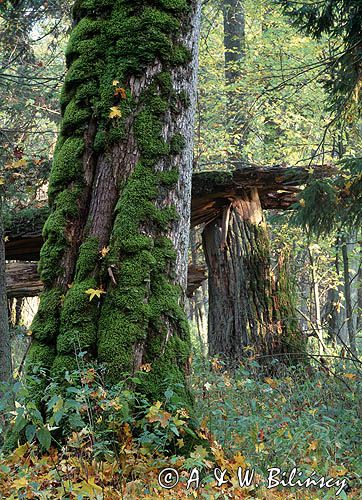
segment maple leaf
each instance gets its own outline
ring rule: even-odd
[[[241,452],[237,452],[234,456],[234,467],[232,468],[237,469],[238,467],[242,467],[244,469],[246,469],[247,465],[246,460],[244,456]]]
[[[150,363],[146,363],[140,366],[140,371],[149,372],[152,370],[151,364]]]
[[[102,257],[102,258],[106,257],[106,256],[109,252],[110,251],[110,247],[108,245],[107,247],[103,247],[100,251],[100,253]]]
[[[85,291],[85,293],[89,295],[89,300],[92,301],[94,297],[100,298],[102,294],[103,294],[107,293],[101,288],[95,289],[91,288]]]
[[[5,179],[1,177],[0,178],[0,186],[5,184]]]
[[[357,377],[357,375],[352,373],[348,373],[344,374],[344,377],[351,380],[355,380]]]
[[[277,386],[277,382],[271,378],[267,377],[264,379],[267,384],[272,388],[275,389]]]
[[[304,199],[302,197],[299,201],[299,204],[303,207],[305,207],[305,203],[306,204]]]
[[[125,89],[122,87],[117,87],[115,90],[114,94],[115,96],[119,96],[123,99],[126,99],[127,97]]]
[[[121,117],[122,115],[121,111],[118,106],[114,106],[110,108],[111,112],[110,110],[109,117],[112,119]]]
[[[308,450],[313,451],[315,451],[317,449],[319,442],[319,440],[313,440],[310,444],[308,448]]]
[[[116,80],[113,80],[112,84],[113,86],[117,86],[119,83],[119,81],[115,79]]]

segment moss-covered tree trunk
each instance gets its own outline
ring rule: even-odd
[[[203,242],[208,268],[209,294],[208,338],[209,354],[213,356],[221,356],[230,366],[234,366],[245,357],[254,355],[261,356],[266,361],[270,361],[272,356],[283,353],[295,352],[295,346],[291,347],[291,326],[294,318],[289,317],[293,313],[290,301],[285,293],[289,294],[285,281],[285,263],[280,263],[280,283],[276,285],[271,266],[269,238],[257,190],[253,189],[234,198],[222,216],[207,225],[203,233]]]
[[[62,122],[50,179],[49,193],[51,214],[44,227],[45,244],[42,249],[39,269],[45,288],[32,329],[34,338],[28,359],[28,366],[39,364],[55,374],[75,366],[75,355],[79,350],[86,351],[106,365],[107,381],[118,382],[124,373],[134,373],[146,362],[152,365],[143,389],[151,397],[162,397],[165,386],[184,383],[190,348],[187,322],[183,309],[183,295],[186,285],[192,158],[192,146],[199,21],[199,2],[195,0],[77,0],[74,7],[74,27],[66,50],[67,70],[62,96]]]

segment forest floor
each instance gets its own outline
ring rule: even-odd
[[[56,396],[56,389],[46,405],[52,417],[41,432],[30,409],[21,412],[23,394],[19,384],[15,389],[19,400],[15,417],[19,426],[19,412],[28,442],[0,461],[0,491],[3,499],[121,499],[130,500],[162,498],[239,499],[249,498],[280,499],[304,499],[361,498],[361,482],[362,460],[361,437],[362,397],[358,369],[346,360],[332,360],[328,369],[308,368],[284,368],[275,376],[265,378],[255,360],[230,375],[218,360],[207,361],[196,358],[192,380],[196,403],[197,435],[202,441],[186,456],[187,437],[192,433],[189,415],[174,402],[172,390],[165,396],[169,401],[167,409],[157,402],[150,404],[139,399],[136,406],[142,416],[136,425],[128,411],[134,402],[132,393],[124,389],[117,394],[103,389],[93,368],[87,368],[82,376],[80,385],[70,376],[67,398]],[[296,468],[294,481],[325,477],[322,487],[284,486],[269,488],[282,478],[287,484],[292,468]],[[63,418],[72,432],[66,446],[55,446],[57,426]],[[247,468],[253,476],[249,487],[239,486]],[[161,488],[160,482],[173,488]],[[131,430],[135,424],[137,437]],[[275,478],[268,482],[269,473]],[[46,442],[51,433],[52,441]]]

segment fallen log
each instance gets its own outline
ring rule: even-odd
[[[38,296],[43,289],[43,285],[39,277],[37,270],[37,263],[33,262],[11,262],[6,264],[6,286],[8,298],[17,298]],[[188,274],[187,296],[191,297],[194,292],[206,278],[206,268],[203,266],[199,266],[189,265]]]
[[[301,190],[303,185],[313,177],[318,178],[330,176],[335,173],[334,167],[330,166],[289,167],[281,166],[261,166],[238,164],[236,169],[231,171],[215,171],[196,173],[193,176],[191,216],[191,223],[193,227],[202,224],[209,223],[218,216],[234,197],[239,195],[244,191],[257,187],[263,209],[269,209],[284,210],[290,208],[296,201],[296,196]],[[41,234],[43,225],[48,215],[47,207],[42,209],[24,210],[12,216],[6,226],[6,256],[8,260],[39,260],[40,249],[43,242]]]
[[[194,174],[192,182],[192,204],[191,225],[195,226],[210,222],[216,218],[233,199],[252,189],[257,188],[261,204],[263,209],[283,210],[291,208],[297,200],[296,196],[302,189],[305,184],[313,178],[321,178],[334,175],[336,169],[330,165],[326,165],[303,167],[289,167],[280,165],[274,166],[261,166],[238,164],[236,169],[231,171],[220,171],[202,172]]]
[[[37,270],[37,263],[29,262],[12,262],[6,264],[6,286],[8,298],[14,298],[31,297],[39,295],[43,289],[43,285],[39,277]]]

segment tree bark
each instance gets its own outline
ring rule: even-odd
[[[187,257],[190,211],[193,133],[200,6],[197,0],[155,7],[153,2],[110,2],[99,7],[98,2],[77,1],[74,8],[75,25],[66,52],[68,69],[62,96],[62,125],[51,173],[49,190],[51,214],[44,227],[45,242],[41,251],[39,270],[45,287],[32,328],[35,340],[30,349],[27,365],[41,364],[55,375],[76,366],[75,355],[78,350],[86,351],[105,365],[108,383],[119,383],[125,373],[133,373],[146,364],[151,363],[151,371],[144,375],[141,390],[152,399],[164,399],[165,388],[170,385],[188,403],[190,399],[185,378],[190,350],[189,332],[183,306],[187,277]],[[92,297],[91,290],[97,290],[99,296]]]
[[[321,308],[319,288],[319,280],[317,274],[317,268],[312,249],[310,245],[308,247],[308,252],[311,269],[311,283],[313,292],[314,314],[315,325],[314,326],[314,331],[316,332],[318,343],[319,354],[323,355],[325,347],[323,337],[323,333],[321,317]]]
[[[362,241],[360,244],[360,252],[359,250],[360,258],[358,271],[357,284],[357,318],[356,329],[358,333],[362,328]]]
[[[12,373],[11,346],[9,325],[8,312],[8,305],[6,291],[5,251],[4,235],[3,220],[3,190],[1,185],[0,188],[0,382],[9,382]]]

